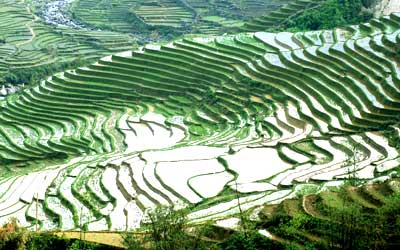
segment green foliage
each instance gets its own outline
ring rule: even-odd
[[[297,214],[290,222],[290,226],[296,229],[305,229],[312,219],[312,218],[304,214]]]
[[[23,228],[19,226],[16,220],[12,219],[1,228],[0,229],[0,250],[104,250],[115,249],[112,247],[88,242],[79,240],[70,240],[65,238],[59,237],[53,234],[49,233],[40,233],[30,232]]]
[[[285,244],[285,249],[298,249],[298,243],[302,244],[305,249],[391,249],[391,246],[400,246],[400,192],[395,193],[387,198],[386,202],[382,206],[372,210],[361,205],[348,198],[348,190],[342,188],[338,190],[338,195],[343,198],[343,203],[339,206],[318,208],[326,218],[319,218],[311,216],[307,213],[299,213],[291,217],[283,212],[277,212],[271,217],[262,222],[262,226],[273,233],[290,241],[297,243]],[[311,240],[306,235],[312,235],[322,237]]]
[[[126,248],[128,250],[142,250],[146,249],[141,239],[138,237],[141,237],[132,233],[124,233],[123,235],[122,233],[123,239],[123,244]]]
[[[389,126],[384,132],[385,137],[388,138],[389,144],[389,145],[398,149],[400,149],[400,138],[395,128],[391,126]]]
[[[332,247],[336,244],[341,245],[342,249],[367,249],[374,244],[371,240],[376,228],[371,228],[371,221],[367,214],[363,212],[362,207],[355,203],[351,203],[346,206],[339,208],[332,209],[330,212],[330,216],[332,219],[332,223],[319,225],[323,228],[330,232],[331,238],[330,243]]]
[[[151,211],[148,215],[150,223],[147,228],[150,229],[150,234],[149,239],[154,241],[156,249],[172,249],[175,239],[179,241],[184,240],[187,236],[184,231],[184,227],[186,223],[186,214],[181,210],[175,211],[171,208],[158,207],[153,211]]]
[[[281,102],[283,103],[287,101],[287,98],[285,94],[279,89],[267,84],[263,84],[263,83],[252,79],[247,77],[240,76],[240,82],[246,85],[249,94],[250,93],[265,92],[270,94],[276,101]]]
[[[298,250],[299,248],[299,246],[294,243],[287,243],[289,244],[285,244],[284,250]]]
[[[25,229],[18,226],[17,221],[17,220],[13,218],[0,229],[0,250],[9,250],[13,249],[18,250],[24,250],[26,249],[25,245],[28,239],[28,235],[26,230]]]
[[[241,232],[235,233],[220,244],[219,245],[219,250],[238,250],[240,249],[253,250],[272,249],[270,250],[279,249],[284,249],[282,244],[271,240],[260,234],[256,231],[252,231],[247,233]]]
[[[53,235],[50,233],[38,233],[40,234],[31,233],[26,248],[34,250],[35,249],[45,250],[62,249],[67,249],[71,242],[69,239],[60,238],[60,237]]]
[[[144,231],[144,236],[140,236],[130,233],[123,235],[123,244],[130,250],[138,250],[145,249],[144,246],[148,247],[155,250],[169,250],[192,249],[209,249],[206,243],[202,241],[199,237],[189,235],[186,230],[187,224],[187,210],[179,210],[175,211],[172,207],[159,207],[148,213],[148,223],[143,227]]]
[[[287,20],[282,24],[280,26],[280,30],[301,31],[327,29],[331,29],[351,24],[355,24],[367,21],[372,18],[372,12],[364,8],[372,6],[372,1],[354,0],[327,0],[318,7],[305,10],[299,15]]]
[[[18,84],[27,83],[32,83],[32,84],[36,83],[40,80],[45,78],[57,72],[63,71],[67,69],[77,68],[89,63],[89,62],[79,57],[72,61],[68,62],[49,64],[44,65],[36,67],[19,69],[15,69],[11,70],[0,78],[0,83]],[[53,49],[48,49],[51,50]]]
[[[311,194],[315,194],[318,190],[320,188],[316,185],[303,185],[296,193],[296,197],[299,198],[305,195]]]
[[[76,240],[66,249],[71,250],[93,250],[97,249],[95,244],[89,243],[84,241]]]
[[[385,221],[380,222],[383,230],[382,235],[386,236],[387,238],[386,242],[390,244],[396,244],[400,245],[400,192],[395,192],[392,196],[388,198],[388,202],[383,205],[379,210],[379,218],[383,218]]]

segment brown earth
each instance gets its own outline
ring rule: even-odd
[[[85,232],[85,233],[78,231],[62,231],[64,232],[60,232],[54,233],[58,236],[73,239],[80,239],[88,241],[117,247],[118,249],[123,248],[124,248],[122,244],[122,237],[120,233],[110,232]]]

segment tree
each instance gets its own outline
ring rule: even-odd
[[[271,250],[285,249],[281,243],[275,242],[258,233],[257,231],[251,231],[246,235],[242,232],[235,233],[220,244],[219,245],[219,250],[239,250],[243,249],[248,250],[262,250],[266,249]]]
[[[123,243],[127,248],[129,250],[140,250],[149,248],[156,250],[176,250],[209,249],[206,243],[201,240],[199,235],[195,233],[194,236],[189,235],[187,231],[187,210],[182,209],[180,210],[174,210],[173,207],[158,207],[153,210],[148,212],[147,217],[147,221],[143,227],[142,235],[130,233],[123,234]]]
[[[364,0],[325,0],[319,7],[307,9],[297,16],[290,18],[280,25],[280,28],[284,30],[295,31],[317,30],[324,29],[332,29],[351,24],[355,24],[367,21],[373,17],[373,16],[371,11],[366,11],[365,7],[370,7],[371,5],[370,1]]]
[[[15,218],[11,218],[9,222],[4,225],[3,226],[0,230],[0,250],[6,250],[10,249],[21,250],[26,250],[25,245],[28,239],[28,234],[26,230],[18,225],[17,221]]]

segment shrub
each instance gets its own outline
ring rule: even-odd
[[[271,250],[280,249],[284,249],[282,244],[271,240],[260,234],[256,231],[246,232],[239,232],[234,234],[218,245],[220,250],[238,250],[242,249],[251,250],[262,250],[267,249]]]
[[[57,236],[50,233],[31,233],[28,241],[26,244],[26,249],[36,250],[37,249],[44,250],[63,249],[67,249],[67,248],[70,244],[70,240],[68,239],[62,238]]]
[[[138,250],[145,249],[145,246],[151,249],[159,250],[204,249],[209,249],[206,243],[202,241],[199,237],[189,235],[186,230],[187,226],[187,210],[180,210],[176,211],[171,207],[158,207],[148,213],[148,222],[143,226],[144,232],[143,237],[130,233],[123,235],[123,244],[130,250]]]
[[[25,245],[28,239],[28,235],[27,231],[23,228],[19,227],[15,218],[13,218],[1,228],[0,229],[0,250],[9,250],[13,249],[18,250],[26,250]]]
[[[283,29],[293,31],[320,30],[318,29],[332,29],[351,24],[355,24],[367,21],[373,17],[373,15],[371,11],[364,9],[372,6],[372,1],[368,0],[326,0],[319,7],[307,9],[299,15],[287,20],[279,26]]]
[[[59,237],[51,233],[40,233],[30,232],[23,228],[19,226],[16,219],[12,219],[7,223],[0,229],[0,250],[73,250],[77,249],[82,250],[105,250],[116,249],[110,246],[93,243],[88,242],[80,240],[70,240],[65,238]]]

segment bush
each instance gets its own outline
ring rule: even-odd
[[[28,235],[27,231],[23,228],[19,227],[15,218],[13,218],[1,228],[0,229],[0,250],[9,250],[13,249],[18,250],[26,250],[25,245],[28,239]]]
[[[281,25],[281,29],[292,31],[305,31],[309,30],[332,29],[351,24],[355,24],[369,21],[373,16],[371,11],[364,9],[372,5],[372,0],[327,0],[318,7],[309,9],[306,10],[299,15],[287,20]]]
[[[123,244],[130,250],[138,250],[145,249],[145,246],[151,249],[159,250],[202,249],[209,249],[206,243],[196,236],[191,236],[186,232],[187,224],[187,210],[180,210],[176,211],[171,207],[159,207],[148,213],[148,223],[143,227],[144,232],[142,237],[131,233],[123,235]]]
[[[234,234],[228,238],[219,245],[219,250],[239,250],[243,249],[250,250],[262,250],[266,249],[271,250],[280,249],[284,249],[282,244],[271,240],[260,234],[256,231],[246,232],[239,232]]]
[[[95,244],[92,244],[84,241],[76,240],[66,249],[71,250],[92,250],[96,249]]]
[[[26,249],[36,250],[37,249],[44,250],[63,249],[67,249],[67,248],[70,244],[70,240],[68,239],[62,238],[57,236],[50,233],[31,233],[28,241],[26,245]]]
[[[65,71],[67,69],[76,68],[90,63],[91,62],[80,57],[79,57],[73,61],[67,62],[59,62],[51,64],[44,65],[31,68],[14,69],[10,69],[8,73],[4,74],[0,79],[0,84],[11,84],[13,85],[25,83],[36,83],[40,80],[45,78],[57,72]]]

